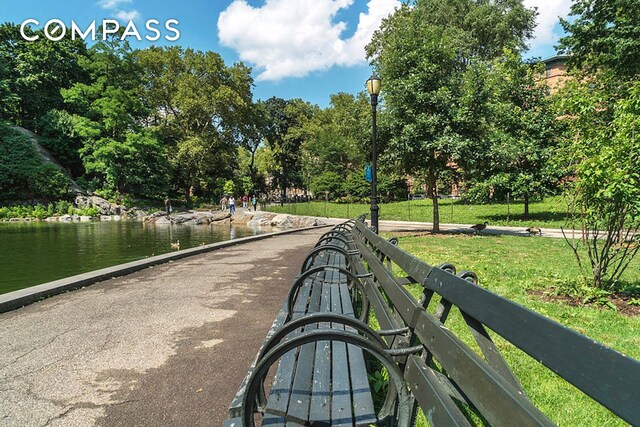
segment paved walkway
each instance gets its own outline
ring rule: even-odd
[[[322,229],[300,232],[236,246],[158,266],[52,298],[0,316],[0,426],[220,426],[230,402],[273,321],[291,282],[303,260],[322,233],[328,230]]]
[[[421,231],[431,231],[433,224],[428,222],[419,222],[379,220],[380,232]],[[519,227],[495,226],[489,224],[480,234],[485,235],[508,235],[526,237],[531,236],[526,230],[527,227],[523,226]],[[472,224],[456,224],[440,223],[441,232],[469,234],[473,234],[474,230],[470,228]],[[541,237],[563,238],[562,230],[553,228],[541,228],[542,233]],[[332,218],[320,218],[328,224],[338,224],[344,222],[346,219]],[[582,235],[580,230],[570,230],[566,230],[568,237],[573,237],[578,238]]]

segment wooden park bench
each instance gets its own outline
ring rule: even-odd
[[[490,425],[521,426],[550,426],[554,423],[532,403],[492,339],[488,329],[499,335],[632,425],[640,425],[640,363],[559,324],[480,287],[475,274],[464,271],[457,274],[454,265],[430,266],[398,248],[395,239],[388,241],[378,236],[361,218],[338,226],[323,236],[307,258],[255,361],[231,405],[225,427],[250,426],[261,419],[262,425],[315,426],[413,425],[418,407],[432,426],[469,426],[474,417]],[[374,407],[368,376],[370,362],[374,359],[389,372],[388,393],[379,408]],[[473,341],[469,342],[445,325],[454,307],[459,311]],[[379,330],[374,330],[366,324],[374,313]],[[420,296],[415,298],[410,289],[420,288]]]

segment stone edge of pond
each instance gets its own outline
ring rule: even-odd
[[[245,237],[196,247],[142,259],[72,276],[0,295],[0,313],[8,312],[59,294],[78,289],[106,280],[127,275],[144,269],[171,261],[179,260],[190,256],[197,255],[245,243],[308,230],[325,228],[331,225],[316,226],[299,228]]]

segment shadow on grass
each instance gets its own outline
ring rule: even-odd
[[[563,212],[556,212],[545,211],[541,212],[537,212],[531,213],[525,217],[524,214],[513,215],[502,214],[486,215],[480,217],[490,222],[498,222],[523,221],[559,222],[566,221],[568,218],[567,214]]]

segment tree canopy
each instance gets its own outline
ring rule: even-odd
[[[385,114],[381,122],[388,130],[390,138],[384,158],[399,164],[409,173],[426,175],[429,195],[433,199],[434,213],[434,231],[439,229],[438,198],[438,180],[452,162],[463,163],[477,150],[481,123],[475,120],[476,98],[483,95],[481,91],[465,90],[465,73],[473,73],[472,64],[493,59],[501,54],[504,48],[521,49],[534,28],[535,11],[526,9],[519,0],[499,1],[487,1],[459,0],[447,2],[432,0],[419,0],[411,7],[405,4],[383,23],[367,47],[367,55],[384,81],[384,100]]]

